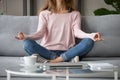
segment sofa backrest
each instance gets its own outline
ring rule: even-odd
[[[105,16],[84,16],[82,19],[82,29],[86,32],[97,32],[97,31],[101,33],[101,34],[104,39],[104,41],[98,42],[96,42],[94,47],[93,49],[87,56],[91,57],[95,56],[94,57],[118,57],[120,56],[120,30],[119,32],[120,28],[120,15],[107,15]]]
[[[120,56],[120,37],[120,15],[108,15],[106,16],[83,16],[82,19],[82,30],[86,32],[100,32],[102,36],[105,40],[100,42],[96,42],[94,47],[91,52],[86,56],[89,57],[98,57],[96,56],[103,57],[116,57]],[[38,17],[36,16],[0,16],[0,56],[22,56],[27,55],[23,48],[22,47],[22,41],[19,41],[14,38],[17,34],[17,32],[21,31],[27,34],[30,34],[36,31],[38,23]]]
[[[0,16],[0,55],[5,56],[21,56],[26,55],[26,53],[22,47],[22,41],[16,40],[15,37],[19,31],[21,31],[27,34],[30,34],[36,31],[38,22],[38,17],[36,16]]]

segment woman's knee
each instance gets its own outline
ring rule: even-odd
[[[84,38],[83,40],[87,46],[94,46],[94,41],[90,38]]]
[[[23,48],[26,49],[33,47],[33,45],[35,42],[36,41],[29,39],[27,39],[23,41]]]

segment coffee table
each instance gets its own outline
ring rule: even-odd
[[[45,68],[47,69],[41,69],[34,72],[30,72],[20,71],[20,66],[18,67],[13,67],[6,69],[7,75],[7,80],[10,80],[12,75],[25,76],[40,77],[51,77],[52,80],[57,80],[57,77],[66,77],[66,80],[69,80],[70,77],[78,77],[83,74],[89,74],[95,72],[105,72],[103,73],[107,72],[111,72],[114,73],[114,80],[118,80],[118,67],[111,64],[108,66],[104,65],[104,69],[102,65],[102,67],[97,65],[95,69],[95,66],[93,69],[92,66],[93,65],[97,64],[95,62],[94,64],[88,63],[55,63],[53,64],[41,64],[48,67]]]

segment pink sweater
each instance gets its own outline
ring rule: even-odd
[[[39,17],[39,22],[37,31],[34,34],[30,35],[29,36],[29,37],[35,40],[41,39],[42,37],[41,45],[46,48],[50,50],[67,50],[74,46],[75,44],[75,37],[80,38],[89,38],[93,39],[93,37],[94,37],[96,33],[86,33],[81,30],[81,17],[79,12],[78,11],[74,11],[70,13],[60,14],[55,13],[51,14],[51,12],[47,10],[40,12]]]

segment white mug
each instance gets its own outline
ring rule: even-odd
[[[37,57],[38,56],[24,56],[23,60],[24,58],[24,64],[27,65],[35,65]]]

